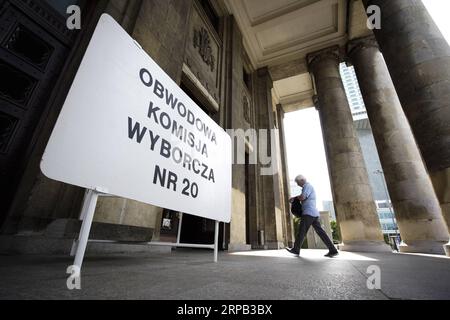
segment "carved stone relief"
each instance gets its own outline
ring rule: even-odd
[[[201,28],[200,30],[194,30],[194,48],[198,48],[200,54],[203,60],[210,68],[212,72],[214,72],[215,64],[215,60],[211,46],[211,41],[208,32],[205,28]]]
[[[192,73],[215,101],[220,104],[220,81],[221,73],[220,71],[222,44],[216,32],[209,22],[206,16],[194,1],[194,7],[191,14],[189,28],[189,36],[186,47],[185,63]]]

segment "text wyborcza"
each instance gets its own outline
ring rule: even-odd
[[[184,102],[170,92],[158,79],[154,79],[152,75],[147,69],[143,68],[139,73],[140,80],[146,87],[150,88],[155,99],[148,104],[147,119],[151,122],[146,126],[128,116],[128,138],[140,144],[147,144],[152,152],[156,152],[165,159],[170,159],[176,164],[193,173],[202,179],[215,183],[214,169],[209,166],[203,159],[208,159],[211,145],[217,146],[217,140],[215,132],[189,109]],[[164,168],[159,165],[154,166],[153,183],[190,197],[197,198],[199,192],[197,183],[193,182],[186,178],[182,179],[175,173]],[[169,132],[171,136],[171,142],[150,130],[156,125]],[[183,119],[182,121],[173,119],[173,115],[177,115]],[[180,182],[183,188],[178,188]]]

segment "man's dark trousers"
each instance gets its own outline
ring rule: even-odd
[[[332,242],[326,233],[321,226],[320,221],[318,217],[313,217],[309,215],[302,215],[300,224],[293,249],[293,250],[299,252],[302,245],[305,237],[310,227],[312,226],[317,234],[318,234],[320,238],[328,248],[330,252],[335,252],[337,251]]]

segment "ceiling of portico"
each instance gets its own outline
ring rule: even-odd
[[[336,44],[344,44],[347,39],[346,21],[347,17],[347,0],[224,0],[231,14],[233,14],[243,35],[244,46],[254,68],[268,67],[274,81],[273,96],[276,104],[280,103],[286,112],[312,106],[312,97],[314,93],[311,78],[306,67],[305,58],[307,54]]]
[[[244,47],[254,68],[268,67],[274,81],[273,97],[276,104],[280,103],[286,112],[294,111],[299,109],[313,106],[312,99],[314,92],[311,77],[307,69],[305,59],[308,54],[318,50],[336,45],[345,46],[350,34],[352,38],[362,36],[366,32],[365,25],[365,13],[361,1],[349,0],[224,0],[228,11],[234,16],[243,35]],[[348,26],[348,20],[352,22],[352,26]]]
[[[276,65],[296,59],[303,58],[309,53],[332,45],[341,43],[346,40],[346,22],[347,0],[226,0],[226,4],[236,20],[243,34],[245,46],[253,65],[257,68]]]
[[[314,95],[314,91],[312,81],[309,73],[303,73],[298,75],[276,81],[274,81],[273,91],[272,91],[274,103],[282,105],[285,112],[290,112],[314,106],[313,105],[312,96]]]

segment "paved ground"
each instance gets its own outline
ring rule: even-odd
[[[73,262],[69,257],[21,256],[0,256],[0,299],[174,299],[179,300],[202,299],[279,299],[283,300],[294,299],[450,299],[450,259],[438,256],[425,256],[398,254],[359,254],[342,252],[338,258],[330,259],[322,257],[326,250],[303,250],[300,258],[293,257],[285,251],[254,251],[246,253],[221,253],[217,264],[212,263],[212,251],[179,249],[170,254],[153,253],[147,254],[120,255],[86,258],[82,272],[82,291],[69,291],[66,286],[66,268]],[[378,265],[381,271],[381,290],[369,290],[366,283],[369,276],[366,269],[371,265]]]

